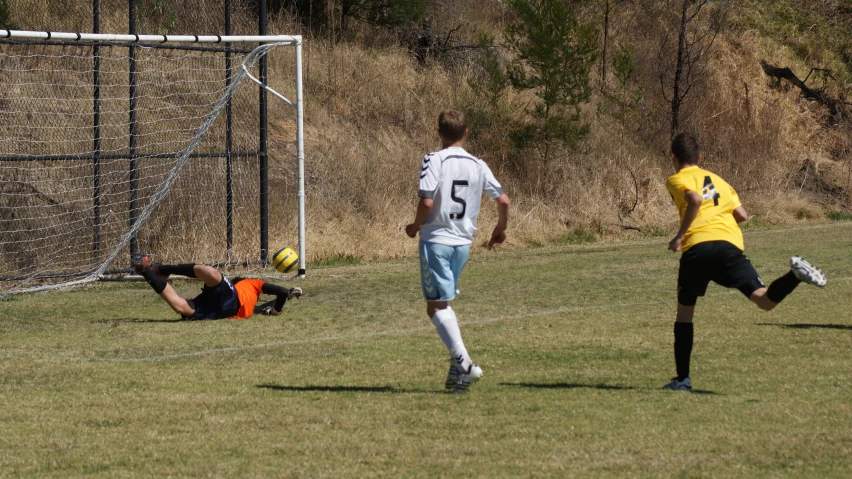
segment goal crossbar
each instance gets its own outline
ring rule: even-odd
[[[62,40],[132,43],[241,43],[249,42],[258,43],[279,43],[293,45],[302,45],[302,36],[296,35],[231,36],[209,35],[148,35],[126,34],[106,34],[36,31],[23,31],[0,29],[0,39]]]

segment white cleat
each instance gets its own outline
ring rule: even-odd
[[[673,378],[671,382],[663,386],[663,389],[683,391],[692,392],[692,386],[690,378],[686,378],[682,381],[678,381],[678,378]]]
[[[481,368],[475,364],[471,364],[471,365],[466,373],[460,373],[457,380],[454,388],[451,393],[456,394],[466,392],[468,388],[482,377],[483,373]]]
[[[790,267],[796,277],[802,282],[820,287],[824,287],[826,285],[827,281],[825,276],[821,269],[810,264],[799,256],[793,256],[790,260]]]

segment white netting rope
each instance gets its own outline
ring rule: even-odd
[[[0,275],[14,278],[0,284],[0,295],[56,289],[93,281],[102,276],[149,220],[156,209],[169,194],[194,152],[209,133],[221,137],[221,132],[211,132],[211,128],[254,65],[273,48],[291,43],[272,43],[258,46],[243,58],[243,68],[236,67],[227,88],[221,89],[221,77],[211,81],[221,69],[212,66],[213,60],[200,59],[201,67],[211,73],[199,75],[197,70],[185,74],[193,80],[173,81],[170,88],[164,88],[155,77],[140,82],[138,101],[173,96],[187,102],[184,97],[197,95],[195,109],[204,104],[203,96],[218,97],[202,122],[188,141],[179,139],[181,131],[191,133],[192,116],[181,117],[177,108],[157,107],[154,101],[138,120],[138,140],[151,154],[138,156],[150,161],[139,165],[138,199],[145,205],[139,207],[133,225],[121,227],[119,216],[103,207],[103,215],[116,217],[104,222],[104,229],[127,229],[119,238],[105,241],[97,264],[68,253],[63,244],[76,237],[78,250],[92,230],[91,219],[86,216],[91,210],[93,173],[75,173],[80,167],[61,162],[53,162],[35,174],[12,163],[0,161],[0,226],[0,246],[7,258],[0,258]],[[74,101],[90,105],[92,99],[83,95],[87,72],[73,69],[74,59],[51,59],[61,67],[64,62],[70,64],[69,68],[42,69],[42,59],[34,55],[20,71],[38,71],[56,81],[60,88],[71,92],[52,115],[68,120],[58,125],[21,121],[17,124],[0,124],[0,130],[8,145],[27,143],[31,156],[55,151],[54,144],[62,145],[59,156],[66,151],[80,151],[83,156],[91,152],[91,113],[74,106]],[[119,143],[126,138],[126,124],[117,120],[128,112],[116,106],[123,100],[127,102],[125,84],[109,85],[112,78],[105,74],[102,96],[101,155],[123,157],[126,151]],[[40,116],[39,102],[55,100],[47,95],[25,95],[31,85],[28,80],[22,80],[0,93],[0,110],[6,118],[31,118]],[[127,170],[112,166],[106,160],[99,180],[103,188],[104,203],[126,196]],[[19,251],[31,263],[37,263],[36,270],[15,275],[13,255]],[[56,262],[59,270],[91,272],[78,277],[57,275],[60,279],[43,279],[52,276],[51,262]],[[178,224],[192,219],[193,209],[188,207],[168,220]],[[162,153],[178,140],[185,145],[180,153],[171,158],[163,157]],[[15,94],[25,98],[27,105],[5,100]],[[151,127],[155,123],[168,125],[163,133]],[[213,90],[200,93],[204,83],[217,86]],[[174,72],[162,73],[161,82],[165,83]],[[122,62],[105,56],[101,62]],[[190,69],[177,59],[178,69]],[[126,204],[126,200],[115,200],[115,204]]]
[[[199,143],[203,141],[205,134],[227,104],[228,100],[239,87],[242,79],[248,75],[248,71],[255,65],[258,60],[270,50],[283,44],[276,43],[274,44],[266,44],[259,46],[246,56],[242,63],[244,68],[238,69],[224,93],[206,119],[204,123],[197,131],[186,147],[177,158],[169,174],[159,185],[145,207],[141,210],[137,219],[130,229],[122,238],[97,271],[84,279],[86,281],[92,281],[100,277],[125,246],[129,243],[131,239],[147,221],[156,206],[168,193],[178,175],[185,165],[191,154]]]

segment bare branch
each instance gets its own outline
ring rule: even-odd
[[[452,34],[459,30],[462,26],[460,23],[459,25],[449,31],[443,43],[443,48],[445,51],[452,35]]]
[[[760,64],[765,74],[770,77],[775,78],[778,84],[782,79],[786,80],[799,88],[804,98],[817,101],[828,108],[832,118],[837,118],[841,111],[838,104],[849,104],[847,102],[827,96],[824,91],[811,89],[801,80],[797,77],[789,67],[780,68],[772,65],[761,59]],[[811,72],[815,70],[824,70],[822,69],[812,69]]]
[[[639,184],[635,174],[629,166],[624,166],[628,171],[633,179],[634,187],[634,201],[632,207],[627,211],[622,213],[620,209],[617,214],[619,221],[619,228],[626,230],[633,230],[641,232],[641,228],[634,226],[624,224],[625,219],[624,216],[629,215],[634,211],[638,205],[639,199]]]
[[[811,68],[810,72],[808,74],[804,80],[801,82],[806,83],[807,81],[814,72],[821,72],[826,76],[836,81],[836,79],[832,74],[830,70],[821,68]]]
[[[635,194],[633,206],[631,208],[627,213],[629,214],[636,210],[639,200],[639,186],[638,181],[635,174],[629,166],[626,168],[630,174],[633,180],[634,184],[634,190]]]

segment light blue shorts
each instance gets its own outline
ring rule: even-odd
[[[419,248],[422,290],[426,301],[448,301],[454,299],[457,291],[458,281],[470,253],[470,245],[458,246],[449,246],[435,243],[419,242]]]

